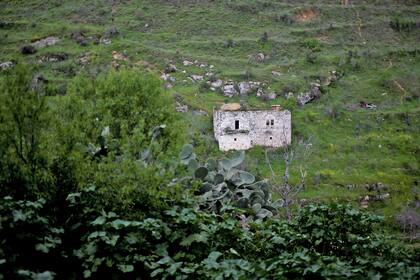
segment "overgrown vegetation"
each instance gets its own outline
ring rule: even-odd
[[[282,279],[296,278],[419,279],[419,200],[418,196],[420,136],[419,129],[419,4],[415,1],[320,1],[310,4],[304,1],[258,1],[250,0],[220,1],[0,1],[0,279]],[[288,151],[256,147],[244,153],[221,154],[213,137],[211,114],[213,106],[224,102],[234,102],[257,107],[279,104],[293,114],[293,149],[304,146],[306,139],[311,139],[311,152],[307,157],[288,162]],[[220,81],[232,83],[234,90],[239,91],[238,82],[262,82],[265,94],[254,89],[249,93],[228,97],[212,86]],[[313,83],[320,84],[321,98],[303,106],[297,105],[297,95],[307,91]],[[329,84],[332,71],[339,73],[340,79]],[[163,89],[158,76],[165,80]]]

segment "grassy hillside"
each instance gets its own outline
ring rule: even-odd
[[[132,1],[93,1],[30,0],[26,1],[0,1],[0,62],[31,63],[53,86],[52,95],[65,94],[67,82],[79,72],[95,75],[108,69],[129,67],[146,68],[159,75],[170,64],[176,65],[177,71],[169,74],[175,81],[164,82],[168,92],[180,103],[188,106],[189,111],[183,114],[198,154],[209,156],[221,156],[212,134],[211,112],[214,105],[226,102],[243,102],[253,106],[279,104],[292,111],[294,146],[308,137],[312,144],[311,154],[303,160],[308,170],[307,187],[301,197],[317,200],[344,200],[356,203],[368,193],[364,185],[381,182],[389,187],[390,197],[382,202],[369,203],[369,207],[381,212],[390,218],[414,199],[413,187],[419,179],[420,137],[420,110],[418,97],[420,93],[420,4],[416,1],[351,1],[346,7],[339,1],[259,1],[255,0],[229,1],[160,1],[156,0]],[[255,93],[246,96],[225,97],[220,91],[212,91],[206,83],[208,79],[264,82],[266,93],[275,92],[278,96],[273,100],[257,97]],[[330,86],[323,87],[321,98],[303,106],[296,105],[297,94],[308,90],[311,83],[329,76],[330,71],[337,71],[342,77]],[[266,178],[268,174],[263,148],[255,148],[247,153],[246,168]],[[49,36],[59,38],[55,45],[36,47],[36,54],[22,55],[21,48]],[[205,80],[196,82],[190,79],[189,75],[203,75]],[[372,103],[376,108],[362,108],[359,102]],[[53,62],[56,53],[64,54],[58,60]],[[192,61],[193,65],[183,65],[184,60]],[[262,60],[256,57],[260,52],[265,56]]]

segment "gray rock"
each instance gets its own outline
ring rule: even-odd
[[[190,66],[194,64],[193,62],[186,60],[184,60],[183,63],[184,66]]]
[[[248,82],[240,82],[238,85],[240,94],[243,95],[247,95],[249,94],[253,91],[258,89],[261,83],[259,82],[255,82],[252,81]]]
[[[111,44],[113,42],[109,39],[105,38],[101,38],[99,42],[102,44],[107,45]]]
[[[84,35],[83,31],[76,31],[71,34],[71,38],[77,43],[82,46],[86,46],[87,44],[87,40],[85,38],[85,33]]]
[[[238,84],[240,95],[245,95],[249,94],[252,90],[253,89],[250,83],[248,82],[241,82]]]
[[[175,108],[177,112],[185,113],[188,112],[188,106],[184,104],[182,104],[178,102],[176,102],[176,108]]]
[[[161,75],[161,79],[165,80],[163,81],[168,81],[175,82],[176,78],[175,80],[175,77],[170,76],[169,74],[164,73]]]
[[[294,97],[294,93],[292,92],[288,92],[287,94],[286,92],[285,98],[288,99],[293,98]]]
[[[0,63],[0,69],[2,70],[6,70],[11,68],[15,66],[17,64],[13,61],[8,61]]]
[[[281,73],[277,71],[273,71],[271,72],[273,76],[278,77],[282,76],[282,73]]]
[[[58,53],[48,53],[42,56],[39,61],[40,63],[49,62],[57,62],[66,60],[68,58],[68,54],[66,53],[60,52]]]
[[[83,67],[87,65],[89,63],[90,59],[90,53],[85,53],[81,55],[77,58],[77,60],[76,61],[78,65],[82,66]]]
[[[31,90],[36,91],[41,91],[44,85],[48,83],[48,80],[41,74],[36,74],[32,80],[30,84],[30,86]]]
[[[210,83],[211,87],[216,88],[216,89],[221,87],[223,85],[223,81],[220,79],[218,79],[216,80],[212,82],[211,81],[211,85]]]
[[[203,80],[203,76],[201,75],[191,75],[190,77],[193,81],[197,82],[198,81],[202,81]]]
[[[277,93],[273,92],[269,92],[267,96],[268,100],[272,100],[276,99],[277,95]]]
[[[172,64],[169,64],[165,69],[165,73],[173,73],[177,71],[177,69],[176,65]]]
[[[262,88],[258,88],[256,95],[258,97],[260,97],[264,95],[264,90]]]
[[[320,89],[320,85],[315,83],[311,85],[311,89],[307,92],[301,93],[297,96],[297,104],[301,106],[320,98],[322,94]]]
[[[248,57],[252,60],[258,62],[263,62],[265,60],[266,56],[262,53],[256,53],[258,54],[251,55]]]
[[[41,48],[46,46],[55,45],[59,40],[59,38],[53,36],[49,36],[49,37],[44,38],[36,41],[31,44],[33,46],[37,48]]]
[[[236,87],[234,83],[231,83],[224,85],[222,89],[224,95],[228,97],[233,97],[233,96],[238,94],[237,89],[236,91]]]

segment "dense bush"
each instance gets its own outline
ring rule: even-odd
[[[185,166],[178,164],[179,143],[183,142],[183,134],[171,99],[160,90],[160,84],[155,77],[136,71],[112,72],[95,78],[77,77],[69,87],[66,96],[47,96],[48,89],[34,84],[29,71],[18,67],[16,71],[8,73],[1,79],[0,136],[0,279],[266,279],[299,278],[387,278],[414,279],[419,277],[418,254],[402,247],[381,230],[381,219],[346,205],[309,205],[301,209],[290,222],[272,217],[277,209],[271,200],[267,186],[249,173],[239,169],[244,159],[244,152],[220,161],[210,160],[200,165],[190,145],[185,145],[179,154]],[[187,169],[194,172],[189,177]]]
[[[294,221],[290,222],[274,219],[247,221],[238,209],[228,207],[220,214],[208,213],[194,209],[194,201],[185,202],[183,206],[173,206],[160,214],[138,220],[126,219],[118,213],[104,210],[92,212],[89,203],[92,199],[89,192],[71,193],[68,198],[69,208],[79,207],[81,221],[90,216],[90,221],[82,224],[73,222],[84,230],[79,231],[80,247],[72,251],[61,236],[77,232],[69,228],[69,233],[53,227],[38,213],[44,211],[42,202],[12,201],[10,197],[2,200],[1,215],[10,217],[1,221],[2,231],[1,242],[6,245],[2,250],[1,272],[4,276],[23,275],[22,269],[36,275],[47,272],[51,275],[57,275],[59,279],[84,277],[88,278],[133,279],[140,277],[144,279],[266,279],[299,278],[384,278],[414,279],[420,275],[420,269],[416,262],[416,256],[392,241],[390,237],[380,230],[380,218],[348,206],[336,204],[326,205],[311,204],[301,209]],[[67,263],[73,270],[73,275],[62,275]],[[40,256],[29,261],[26,257],[35,253]],[[25,234],[14,237],[16,230],[23,230]],[[28,245],[24,247],[16,246],[16,242],[24,242]],[[28,231],[32,227],[38,231]],[[22,211],[22,204],[27,208]]]

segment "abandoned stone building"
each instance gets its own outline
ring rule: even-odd
[[[213,113],[213,117],[214,135],[219,144],[219,149],[223,151],[234,150],[246,150],[256,145],[272,147],[280,147],[291,143],[291,115],[290,111],[284,110],[278,105],[273,105],[271,109],[242,109],[239,104],[225,104],[218,108],[214,108]]]

